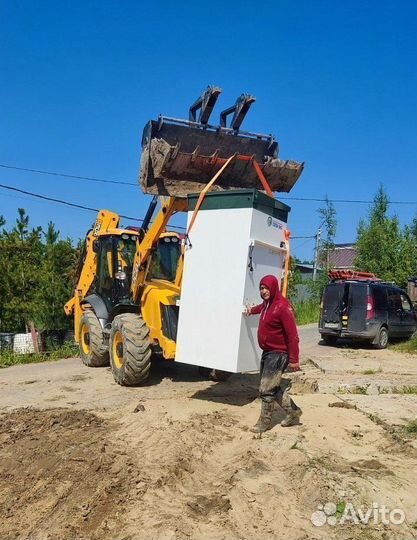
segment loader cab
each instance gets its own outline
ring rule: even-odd
[[[104,302],[109,313],[116,304],[130,304],[130,285],[132,276],[133,264],[136,251],[136,245],[139,235],[129,231],[119,234],[112,234],[100,236],[95,242],[94,249],[96,253],[96,260],[97,264],[94,291]]]
[[[94,291],[105,303],[108,313],[112,312],[116,305],[133,305],[130,294],[133,266],[138,241],[140,241],[140,235],[126,229],[126,232],[102,235],[95,242],[94,250],[96,254],[96,278],[94,286]],[[147,280],[162,280],[174,282],[176,275],[180,253],[180,239],[178,235],[171,233],[163,233],[159,241],[156,250],[152,253]]]

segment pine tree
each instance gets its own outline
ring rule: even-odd
[[[63,306],[71,296],[73,285],[72,275],[75,262],[75,250],[70,239],[63,240],[59,238],[59,233],[51,221],[45,233],[40,227],[30,229],[30,220],[24,209],[19,209],[15,225],[11,230],[3,229],[0,233],[0,330],[15,332],[26,331],[34,324],[38,330],[55,331],[66,330],[72,323],[64,314]],[[0,217],[0,227],[5,225],[4,219]]]
[[[355,267],[359,270],[371,272],[381,279],[394,282],[404,288],[407,283],[407,279],[415,274],[417,261],[417,244],[413,226],[406,227],[402,230],[397,216],[387,216],[389,201],[383,186],[380,186],[376,194],[367,220],[361,220],[358,227],[356,247],[357,247],[357,257],[355,261]]]
[[[36,290],[39,280],[39,270],[42,256],[41,231],[40,227],[29,229],[29,218],[24,209],[19,208],[15,226],[11,231],[3,231],[2,236],[0,263],[0,270],[3,292],[0,308],[1,329],[9,331],[27,331],[34,317],[36,310]]]

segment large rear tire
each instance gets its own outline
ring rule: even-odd
[[[81,359],[84,364],[89,367],[100,367],[109,365],[109,353],[108,348],[103,342],[103,334],[101,326],[96,316],[93,311],[87,309],[81,317],[79,331],[79,346]]]
[[[134,386],[143,382],[148,378],[151,362],[151,344],[149,338],[149,331],[141,316],[135,314],[129,313],[116,316],[113,321],[110,334],[110,362],[114,378],[117,383],[123,386]]]

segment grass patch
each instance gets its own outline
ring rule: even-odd
[[[329,459],[328,456],[320,455],[312,457],[309,457],[308,462],[309,460],[309,466],[315,468],[322,468],[326,469],[327,468],[329,463]]]
[[[390,349],[391,348],[398,351],[403,352],[405,352],[417,354],[417,333],[415,333],[410,339],[391,345]]]
[[[336,516],[338,519],[342,517],[345,511],[346,506],[346,502],[345,502],[341,501],[343,502],[338,502],[336,505]]]
[[[367,415],[370,420],[374,423],[381,426],[384,426],[384,422],[383,421],[380,417],[375,414],[373,414],[371,413]]]
[[[294,308],[296,320],[297,324],[300,325],[312,323],[318,323],[319,319],[320,311],[320,304],[316,301],[305,301],[294,304]]]
[[[350,393],[355,394],[366,395],[367,393],[367,387],[361,386],[355,386],[350,392]]]
[[[395,394],[417,394],[417,386],[415,385],[411,385],[407,386],[395,387],[392,389],[392,393]]]
[[[417,437],[417,418],[407,422],[407,423],[404,427],[405,432],[409,435],[414,436],[412,437]]]
[[[382,369],[380,367],[378,370],[370,369],[365,370],[361,373],[364,375],[374,375],[382,372]]]
[[[4,368],[19,364],[37,363],[52,360],[56,360],[64,358],[75,357],[79,355],[78,347],[71,342],[65,342],[63,345],[52,350],[44,353],[18,354],[11,351],[4,351],[0,352],[0,368]]]
[[[368,386],[356,386],[352,387],[340,386],[339,387],[337,391],[338,394],[350,394],[367,395]]]

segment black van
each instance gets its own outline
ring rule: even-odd
[[[392,284],[380,282],[345,280],[347,281],[334,281],[326,286],[323,294],[319,326],[319,331],[325,343],[334,345],[338,338],[348,338],[356,340],[365,340],[371,342],[376,348],[381,349],[386,347],[390,338],[409,337],[417,330],[417,315],[406,292]]]

